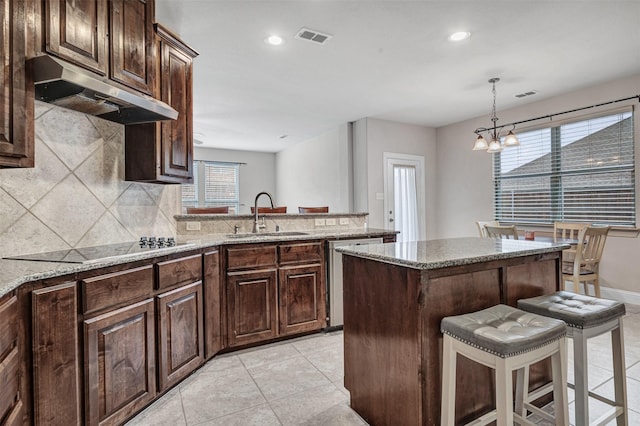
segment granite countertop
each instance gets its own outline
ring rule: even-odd
[[[530,241],[470,237],[399,243],[392,243],[343,247],[335,249],[345,254],[386,263],[424,270],[464,265],[558,251],[571,247],[566,244],[549,243]]]
[[[15,260],[0,259],[0,297],[27,282],[67,275],[155,257],[224,245],[274,242],[325,239],[344,239],[364,237],[374,237],[394,233],[393,231],[371,228],[365,229],[354,229],[315,231],[308,231],[258,234],[240,234],[236,236],[229,234],[221,234],[201,235],[196,239],[179,238],[177,246],[158,249],[146,252],[135,253],[105,258],[85,263],[67,263]]]

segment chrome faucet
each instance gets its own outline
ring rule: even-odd
[[[262,192],[258,193],[255,198],[254,205],[254,212],[255,216],[254,219],[254,223],[252,231],[254,233],[258,233],[261,228],[265,228],[267,224],[262,223],[262,224],[259,223],[258,210],[258,200],[261,195],[266,195],[269,199],[271,204],[271,208],[274,208],[273,200],[271,195],[267,192]]]

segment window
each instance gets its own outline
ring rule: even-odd
[[[186,207],[204,207],[229,206],[230,212],[238,212],[239,208],[239,164],[235,163],[212,162],[206,161],[194,161],[194,184],[182,185],[182,204],[183,212],[186,212]]]
[[[494,155],[494,203],[496,220],[509,223],[550,224],[556,221],[585,222],[622,227],[635,227],[635,173],[633,112],[628,110],[529,131],[517,134],[521,145]]]

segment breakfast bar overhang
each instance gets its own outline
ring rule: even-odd
[[[561,251],[569,246],[560,244],[481,238],[454,238],[437,240],[346,247],[338,249],[343,255],[344,299],[344,383],[351,396],[351,406],[371,425],[440,425],[442,343],[439,323],[443,317],[477,311],[501,303],[515,306],[518,299],[553,293],[561,287]],[[493,408],[494,381],[492,370],[460,357],[457,362],[457,376],[456,423],[489,411]],[[549,366],[544,362],[531,371],[531,388],[535,388],[549,381]]]

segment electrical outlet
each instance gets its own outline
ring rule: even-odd
[[[339,220],[339,224],[342,225],[349,225],[349,219],[347,218],[340,218]]]
[[[326,225],[329,226],[335,226],[336,224],[336,219],[334,218],[327,218],[326,221]]]
[[[197,231],[201,230],[201,226],[200,222],[186,222],[186,230],[189,231]]]
[[[318,227],[325,226],[325,219],[323,218],[318,218],[316,219],[315,220],[315,226]]]

